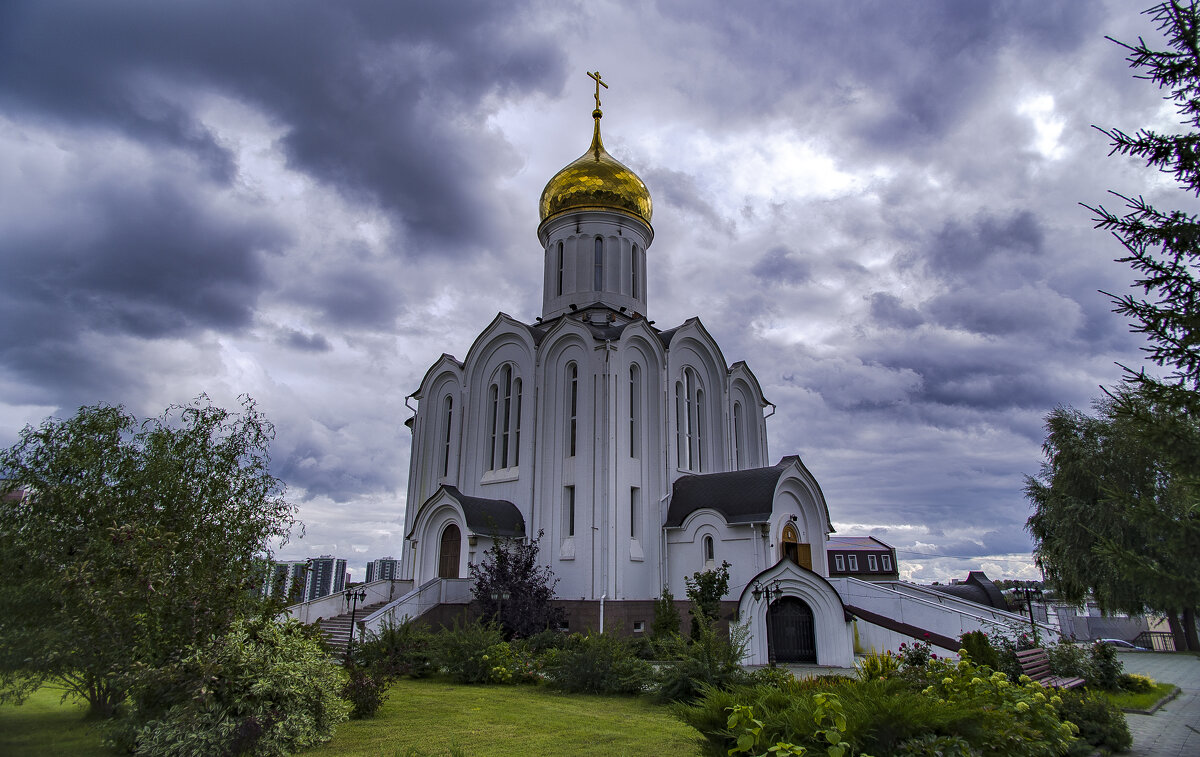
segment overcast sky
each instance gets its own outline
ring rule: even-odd
[[[536,238],[538,195],[554,172],[584,152],[591,136],[592,70],[602,72],[605,146],[646,181],[654,200],[655,241],[648,254],[649,317],[666,329],[698,314],[731,361],[747,360],[777,410],[768,422],[771,458],[798,453],[822,485],[838,535],[875,534],[898,548],[902,575],[917,581],[945,580],[982,567],[991,577],[1039,577],[1029,557],[1023,477],[1038,471],[1044,414],[1060,403],[1082,407],[1139,360],[1140,340],[1097,291],[1126,292],[1133,274],[1081,204],[1113,203],[1108,188],[1180,206],[1194,200],[1133,160],[1111,157],[1101,127],[1174,129],[1178,119],[1153,85],[1132,78],[1120,48],[1103,37],[1159,39],[1150,21],[1128,2],[747,2],[417,2],[41,0],[0,4],[0,445],[12,445],[21,426],[103,401],[149,416],[206,392],[224,406],[249,393],[278,428],[273,461],[308,530],[279,552],[288,559],[331,553],[348,559],[358,581],[366,560],[400,553],[410,439],[405,398],[442,351],[461,357],[498,310],[530,322],[541,310],[542,253]]]

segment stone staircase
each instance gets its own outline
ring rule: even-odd
[[[345,655],[350,636],[351,618],[351,613],[347,613],[333,617],[318,620],[315,625],[321,630],[333,655],[339,659]],[[389,602],[383,601],[369,605],[359,606],[354,614],[357,621],[361,620],[382,607]],[[354,635],[356,645],[361,638],[360,631],[356,630]]]

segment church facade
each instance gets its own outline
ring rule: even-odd
[[[684,577],[729,562],[731,601],[747,605],[747,616],[765,622],[771,598],[753,599],[752,590],[775,578],[770,571],[783,562],[793,615],[806,626],[806,655],[829,664],[844,664],[850,654],[845,610],[827,579],[826,543],[832,527],[821,487],[796,455],[769,462],[766,427],[769,404],[755,375],[744,362],[730,363],[698,317],[664,331],[648,320],[647,284],[653,239],[651,196],[640,178],[605,151],[601,136],[598,80],[593,136],[588,151],[549,180],[541,196],[538,235],[544,260],[542,316],[527,324],[500,312],[460,359],[444,354],[430,368],[411,397],[416,401],[401,572],[418,586],[433,578],[462,578],[496,538],[542,538],[540,558],[558,577],[557,596],[564,600],[646,603],[668,589],[677,597],[685,596]]]

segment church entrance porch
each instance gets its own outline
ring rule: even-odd
[[[814,616],[811,608],[802,600],[796,597],[784,597],[770,604],[767,614],[768,656],[772,661],[782,663],[817,663],[817,652]]]

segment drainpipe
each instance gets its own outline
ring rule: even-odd
[[[604,604],[607,596],[606,593],[601,595],[600,602],[600,612],[599,619],[600,633],[603,634],[604,630]]]

